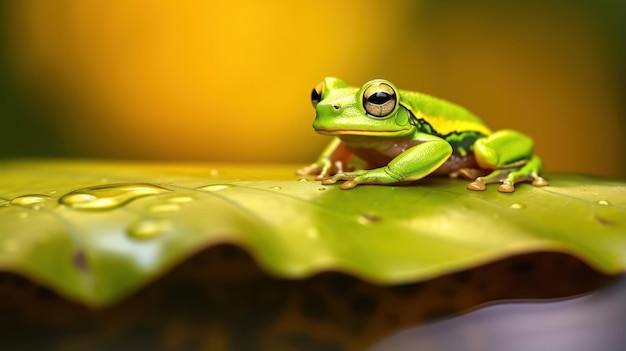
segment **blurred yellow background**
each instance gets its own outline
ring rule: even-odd
[[[376,77],[389,79],[402,89],[426,92],[466,106],[484,119],[492,129],[514,128],[532,135],[548,171],[567,171],[626,177],[625,29],[620,0],[539,0],[504,2],[490,0],[354,1],[162,1],[4,0],[0,6],[0,114],[2,135],[0,157],[46,156],[223,162],[287,162],[310,163],[329,139],[315,134],[310,126],[314,115],[309,99],[311,90],[324,76],[337,76],[356,86]]]

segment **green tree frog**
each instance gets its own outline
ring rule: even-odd
[[[466,187],[471,190],[484,190],[487,184],[500,183],[498,190],[502,192],[513,192],[516,183],[529,181],[536,186],[544,186],[548,184],[539,174],[542,167],[541,161],[533,152],[533,140],[528,136],[516,131],[507,129],[493,132],[475,115],[463,107],[425,94],[397,89],[391,82],[381,79],[372,80],[359,88],[350,86],[340,79],[328,77],[315,87],[311,94],[311,100],[316,112],[313,127],[318,133],[334,137],[315,163],[296,171],[300,175],[314,175],[325,184],[332,184],[343,180],[342,189],[350,189],[360,184],[402,184],[412,182],[430,175],[447,175],[454,178],[461,177],[474,180]],[[355,157],[365,162],[365,167],[355,170],[349,169],[349,162]]]

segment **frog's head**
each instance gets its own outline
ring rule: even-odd
[[[311,101],[317,113],[312,127],[320,134],[340,136],[344,135],[355,136],[402,137],[412,134],[413,127],[409,122],[409,112],[399,104],[398,90],[391,82],[380,79],[373,80],[358,88],[349,86],[342,80],[335,78],[326,78],[314,88],[311,94]]]

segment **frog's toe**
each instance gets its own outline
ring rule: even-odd
[[[486,183],[480,178],[476,178],[475,180],[467,185],[467,189],[477,191],[482,191],[486,189]]]
[[[352,189],[358,185],[359,183],[353,179],[352,180],[348,180],[342,183],[340,187],[341,189],[346,190]]]
[[[325,178],[321,179],[321,183],[324,185],[336,184],[335,183],[339,180],[333,176],[334,177]]]
[[[547,181],[542,177],[540,176],[536,176],[532,182],[532,185],[539,187],[541,187],[549,185]]]
[[[339,181],[354,181],[355,178],[359,176],[362,172],[358,171],[356,172],[338,173],[333,175],[333,176],[323,179],[322,180],[322,184],[327,185],[334,184],[338,182]],[[350,188],[355,186],[356,184],[355,185],[350,187]]]
[[[508,193],[514,192],[515,188],[514,187],[514,183],[510,181],[506,180],[498,187],[498,190],[499,192]]]

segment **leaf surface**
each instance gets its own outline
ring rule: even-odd
[[[617,274],[626,268],[626,182],[579,175],[549,174],[550,187],[537,188],[527,184],[519,185],[513,194],[499,193],[493,185],[483,192],[467,191],[465,181],[442,178],[427,179],[408,186],[361,186],[349,191],[293,175],[297,165],[202,165],[77,161],[29,160],[0,162],[0,270],[22,274],[76,301],[96,307],[111,304],[130,294],[195,253],[216,244],[231,243],[247,249],[262,267],[272,275],[292,279],[304,278],[322,271],[341,271],[382,285],[419,281],[473,267],[508,256],[535,251],[559,251],[575,255],[603,273]]]

